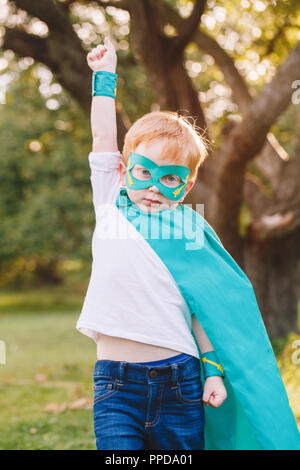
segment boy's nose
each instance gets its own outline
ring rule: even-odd
[[[148,188],[151,192],[152,191],[158,193],[159,191],[159,189],[154,185]]]

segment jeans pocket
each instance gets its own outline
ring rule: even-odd
[[[190,377],[178,382],[178,387],[176,392],[178,400],[183,403],[198,404],[202,402],[203,389],[201,380],[200,375],[191,378]]]
[[[98,376],[94,376],[94,384],[93,388],[94,392],[94,404],[110,396],[118,391],[117,381],[115,378],[111,377]]]

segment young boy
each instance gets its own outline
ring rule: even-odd
[[[115,105],[116,77],[116,54],[112,42],[106,37],[104,46],[98,46],[87,55],[88,63],[94,72],[91,120],[94,147],[89,157],[96,222],[92,245],[93,262],[90,282],[77,328],[97,342],[97,359],[94,370],[94,425],[97,449],[108,450],[236,448],[263,448],[263,439],[253,434],[243,411],[253,399],[244,393],[242,372],[241,388],[234,366],[239,367],[223,347],[230,336],[217,333],[216,326],[226,332],[226,323],[214,324],[211,318],[217,316],[213,300],[220,298],[216,288],[223,287],[221,279],[212,286],[211,273],[218,280],[221,271],[231,282],[227,295],[232,297],[233,311],[237,287],[249,288],[244,275],[221,245],[217,236],[204,220],[198,217],[196,225],[205,222],[204,231],[211,247],[196,240],[190,252],[183,242],[189,238],[183,228],[190,234],[194,221],[194,213],[180,204],[193,186],[199,166],[207,156],[205,144],[191,124],[175,113],[161,112],[149,113],[137,121],[126,134],[123,152],[124,164],[117,146]],[[237,431],[227,427],[229,417],[232,427],[242,422],[247,439],[237,442]],[[163,234],[168,236],[165,244],[162,236],[153,237],[151,233],[159,228],[162,221]],[[148,221],[152,222],[149,242],[142,227]],[[220,361],[208,337],[214,339],[224,360]],[[204,410],[203,402],[213,410],[220,409],[220,414],[211,414]],[[213,264],[220,252],[228,259],[218,264]],[[288,407],[288,423],[295,434],[293,418]],[[240,418],[235,417],[239,404],[234,391],[241,401]],[[217,306],[225,307],[224,295]],[[205,332],[199,320],[202,311]],[[240,356],[237,345],[237,355],[245,361],[242,348]],[[230,398],[227,408],[226,399],[229,390]],[[227,371],[231,381],[226,382]],[[231,268],[226,275],[227,264]]]

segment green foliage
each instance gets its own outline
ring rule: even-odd
[[[118,82],[117,101],[121,103],[127,119],[132,123],[145,114],[151,111],[151,107],[155,100],[149,81],[148,76],[144,67],[143,64],[133,62],[131,64],[132,58],[130,53],[120,52],[117,71],[118,75]]]
[[[0,113],[0,216],[2,221],[0,231],[2,242],[0,248],[0,258],[4,279],[8,266],[18,260],[37,260],[41,259],[53,264],[66,259],[79,259],[89,262],[91,258],[90,247],[94,218],[90,180],[90,171],[87,157],[91,147],[91,140],[89,122],[73,100],[64,92],[54,99],[60,102],[58,109],[47,109],[47,100],[39,93],[40,81],[35,74],[35,65],[21,72],[19,79],[10,87],[6,97],[5,112]]]

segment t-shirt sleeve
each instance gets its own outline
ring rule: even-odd
[[[108,203],[115,204],[117,198],[120,191],[121,185],[119,166],[122,156],[120,152],[91,152],[89,155],[89,162],[91,170],[91,174],[90,178],[93,192],[93,200],[95,211],[99,204]]]

